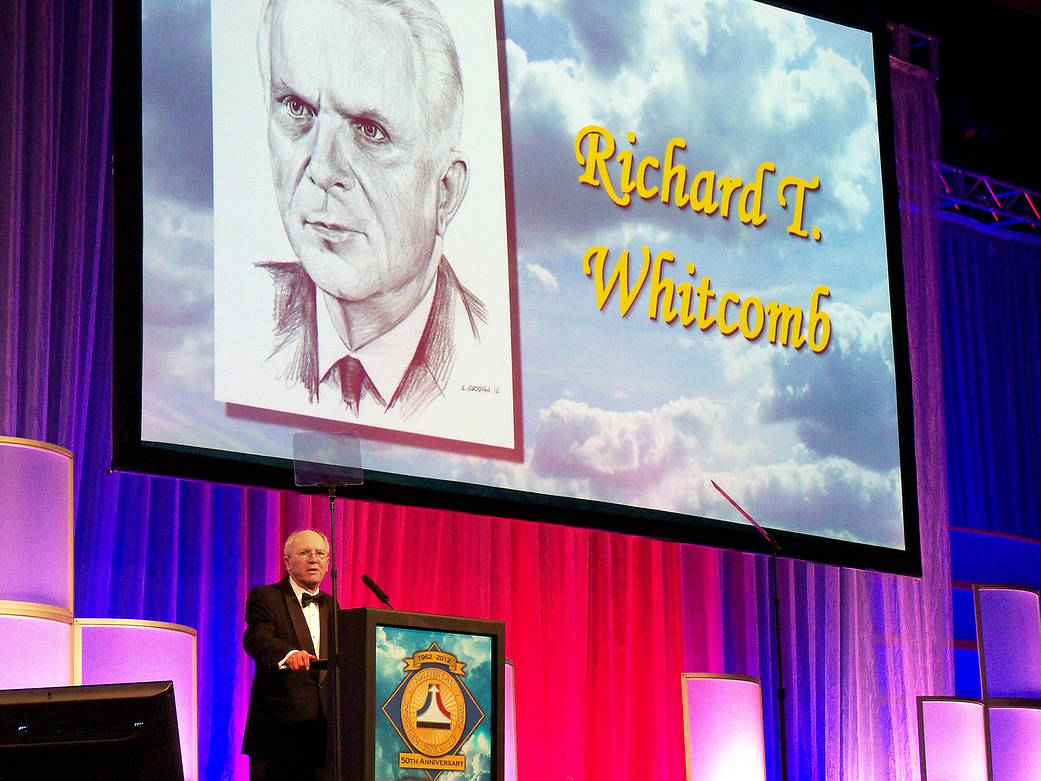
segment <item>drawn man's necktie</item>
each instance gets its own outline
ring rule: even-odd
[[[343,400],[350,409],[357,411],[362,389],[367,376],[362,364],[355,357],[347,356],[337,363]]]

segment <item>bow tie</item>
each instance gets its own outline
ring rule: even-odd
[[[302,608],[306,608],[309,604],[313,602],[320,608],[325,597],[320,593],[315,595],[304,593],[301,598],[301,602]]]

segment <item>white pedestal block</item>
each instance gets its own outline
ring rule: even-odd
[[[988,764],[984,704],[977,700],[937,697],[918,697],[918,716],[922,781],[988,781]]]
[[[994,698],[1026,698],[1041,699],[1041,599],[1036,591],[1024,588],[976,586],[975,591],[978,645],[980,656],[982,690],[984,701]]]
[[[197,652],[195,630],[184,626],[155,622],[123,619],[75,619],[75,651],[81,672],[78,684],[124,683],[173,680],[183,764],[186,781],[198,779]]]
[[[42,442],[0,436],[0,549],[3,553],[0,568],[0,600],[50,605],[69,611],[73,611],[73,486],[72,455],[68,450]]]
[[[761,688],[758,680],[750,677],[718,674],[685,673],[681,675],[687,774],[688,781],[765,781],[766,776]]]
[[[1037,781],[1041,776],[1041,707],[988,706],[988,714],[993,781]]]
[[[73,620],[71,612],[47,605],[1,600],[0,608],[0,689],[33,688],[72,685],[74,676],[73,657]]]

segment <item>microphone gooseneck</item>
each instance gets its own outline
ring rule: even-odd
[[[386,593],[367,574],[362,574],[362,582],[367,586],[382,603],[386,604],[389,608],[394,609]]]

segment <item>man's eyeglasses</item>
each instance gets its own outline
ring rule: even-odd
[[[295,552],[293,555],[302,560],[308,560],[313,557],[320,562],[325,561],[328,555],[327,552],[320,550],[306,549]]]

